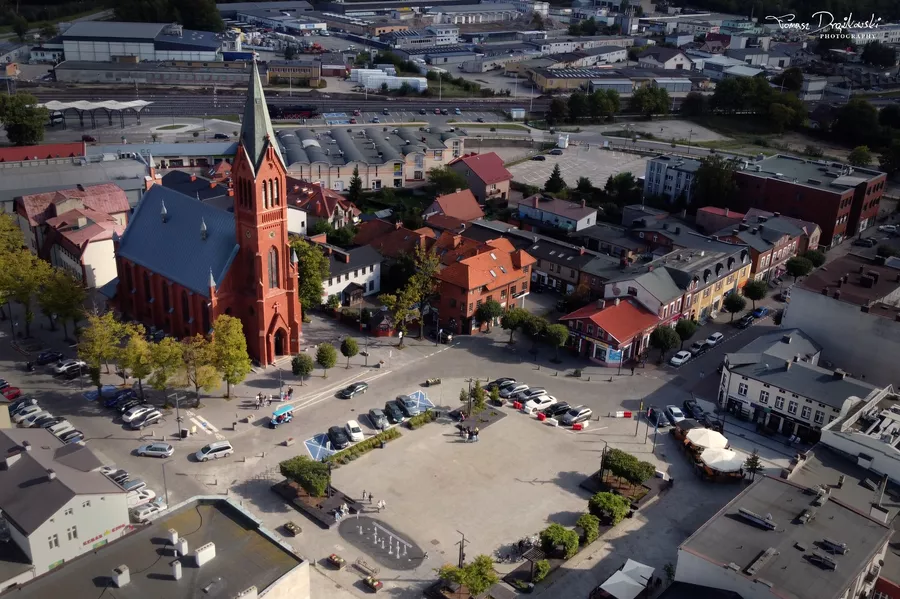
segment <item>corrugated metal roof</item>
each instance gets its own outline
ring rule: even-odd
[[[144,196],[133,214],[120,244],[118,255],[144,267],[205,297],[209,297],[209,282],[210,270],[216,282],[222,282],[239,248],[236,238],[234,215],[159,185],[154,185]],[[207,229],[207,239],[201,239],[201,222],[205,222]],[[161,213],[164,204],[167,216],[164,223]]]
[[[80,21],[72,24],[62,35],[63,39],[68,39],[82,37],[109,38],[144,38],[148,40],[154,40],[167,25],[162,23],[117,22],[109,21]]]

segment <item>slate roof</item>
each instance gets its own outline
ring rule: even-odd
[[[539,193],[522,199],[518,202],[518,206],[540,210],[547,213],[577,221],[583,218],[597,214],[597,209],[585,205],[581,203],[555,198],[551,196]],[[537,207],[533,204],[537,200]]]
[[[268,145],[272,146],[279,158],[284,163],[274,132],[268,112],[262,85],[256,62],[254,60],[248,91],[248,95],[243,114],[241,134],[241,142],[254,168],[254,172],[258,169]]]
[[[643,249],[648,245],[644,242],[635,240],[630,237],[626,229],[609,225],[604,223],[599,223],[576,232],[577,236],[583,239],[593,239],[613,245],[621,247],[634,251],[639,251]]]
[[[464,221],[469,221],[478,219],[484,217],[484,213],[470,189],[466,189],[453,193],[439,196],[434,200],[443,215],[455,218]]]
[[[45,429],[1,429],[0,434],[0,456],[5,457],[20,450],[19,459],[0,469],[0,507],[6,519],[27,536],[34,532],[76,495],[86,495],[124,493],[123,489],[97,471],[103,465],[93,452],[84,445],[66,445]],[[52,481],[48,476],[47,469],[52,469],[57,475]],[[30,443],[31,450],[24,451],[23,442]]]
[[[474,154],[460,157],[448,164],[454,166],[457,171],[461,170],[460,164],[464,165],[470,169],[485,185],[488,185],[513,179],[511,173],[506,169],[500,156],[493,152],[483,154]]]
[[[737,353],[750,355],[755,354],[767,354],[784,361],[792,359],[797,354],[810,358],[821,352],[822,348],[809,336],[799,329],[786,329],[771,332],[762,335],[740,349]],[[731,363],[731,356],[736,354],[728,354]]]
[[[780,239],[786,235],[793,238],[799,238],[804,232],[800,227],[786,219],[779,217],[770,218],[763,216],[761,220],[757,215],[756,217],[745,217],[747,228],[743,229],[740,225],[729,226],[724,228],[715,234],[720,237],[729,237],[734,238],[760,252],[766,252],[777,244]],[[734,230],[738,231],[735,236]]]
[[[760,360],[753,364],[746,364],[729,368],[730,372],[753,379],[828,405],[837,409],[841,409],[846,399],[853,396],[864,398],[877,387],[848,376],[841,378],[830,370],[801,361],[796,362],[778,361],[767,354],[760,354]]]
[[[119,22],[102,21],[79,21],[71,24],[69,28],[60,35],[65,39],[90,39],[94,38],[105,39],[143,39],[148,41],[156,38],[167,25],[162,23]]]
[[[208,298],[210,270],[215,281],[222,283],[239,249],[236,237],[234,215],[159,185],[154,185],[146,192],[138,205],[120,242],[118,255],[143,267]],[[207,229],[207,239],[201,239],[201,222],[205,222]],[[167,215],[164,223],[161,215],[164,204]]]
[[[685,290],[674,280],[671,272],[664,268],[658,268],[651,271],[640,274],[636,276],[632,275],[624,275],[612,278],[613,281],[624,279],[633,279],[645,289],[654,297],[663,303],[668,302],[682,296]],[[621,288],[619,293],[615,293],[615,285],[614,288],[614,295],[624,295],[628,289]]]
[[[332,251],[328,257],[329,261],[329,277],[336,277],[350,271],[381,263],[383,259],[381,255],[377,250],[370,246],[361,246],[349,250],[333,247]],[[339,259],[339,254],[344,254],[349,255],[349,263]]]
[[[22,161],[63,157],[73,157],[84,156],[86,144],[83,142],[75,142],[73,143],[47,144],[39,145],[0,148],[0,162]]]
[[[226,185],[215,182],[178,170],[173,170],[162,176],[162,185],[190,197],[198,199],[202,202],[225,196],[228,196],[228,189]]]
[[[590,304],[560,318],[560,321],[577,320],[587,320],[594,323],[621,343],[631,339],[649,328],[654,327],[659,321],[658,315],[654,314],[628,298],[607,301],[602,309],[598,304]]]

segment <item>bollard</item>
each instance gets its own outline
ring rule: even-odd
[[[586,380],[589,382],[591,381],[591,379],[589,375]]]

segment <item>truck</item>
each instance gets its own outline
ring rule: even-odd
[[[257,53],[252,51],[222,51],[223,61],[227,62],[238,61],[254,61],[257,57]]]

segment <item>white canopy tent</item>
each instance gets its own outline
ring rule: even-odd
[[[708,467],[713,470],[724,473],[730,473],[737,472],[741,470],[745,461],[744,457],[732,450],[720,449],[708,449],[700,454],[700,460]]]
[[[728,441],[726,437],[720,433],[711,429],[701,428],[695,428],[687,432],[686,439],[693,445],[706,449],[725,449],[728,445]]]
[[[599,588],[615,599],[634,599],[646,589],[654,571],[653,567],[628,559],[623,567],[603,583]]]

